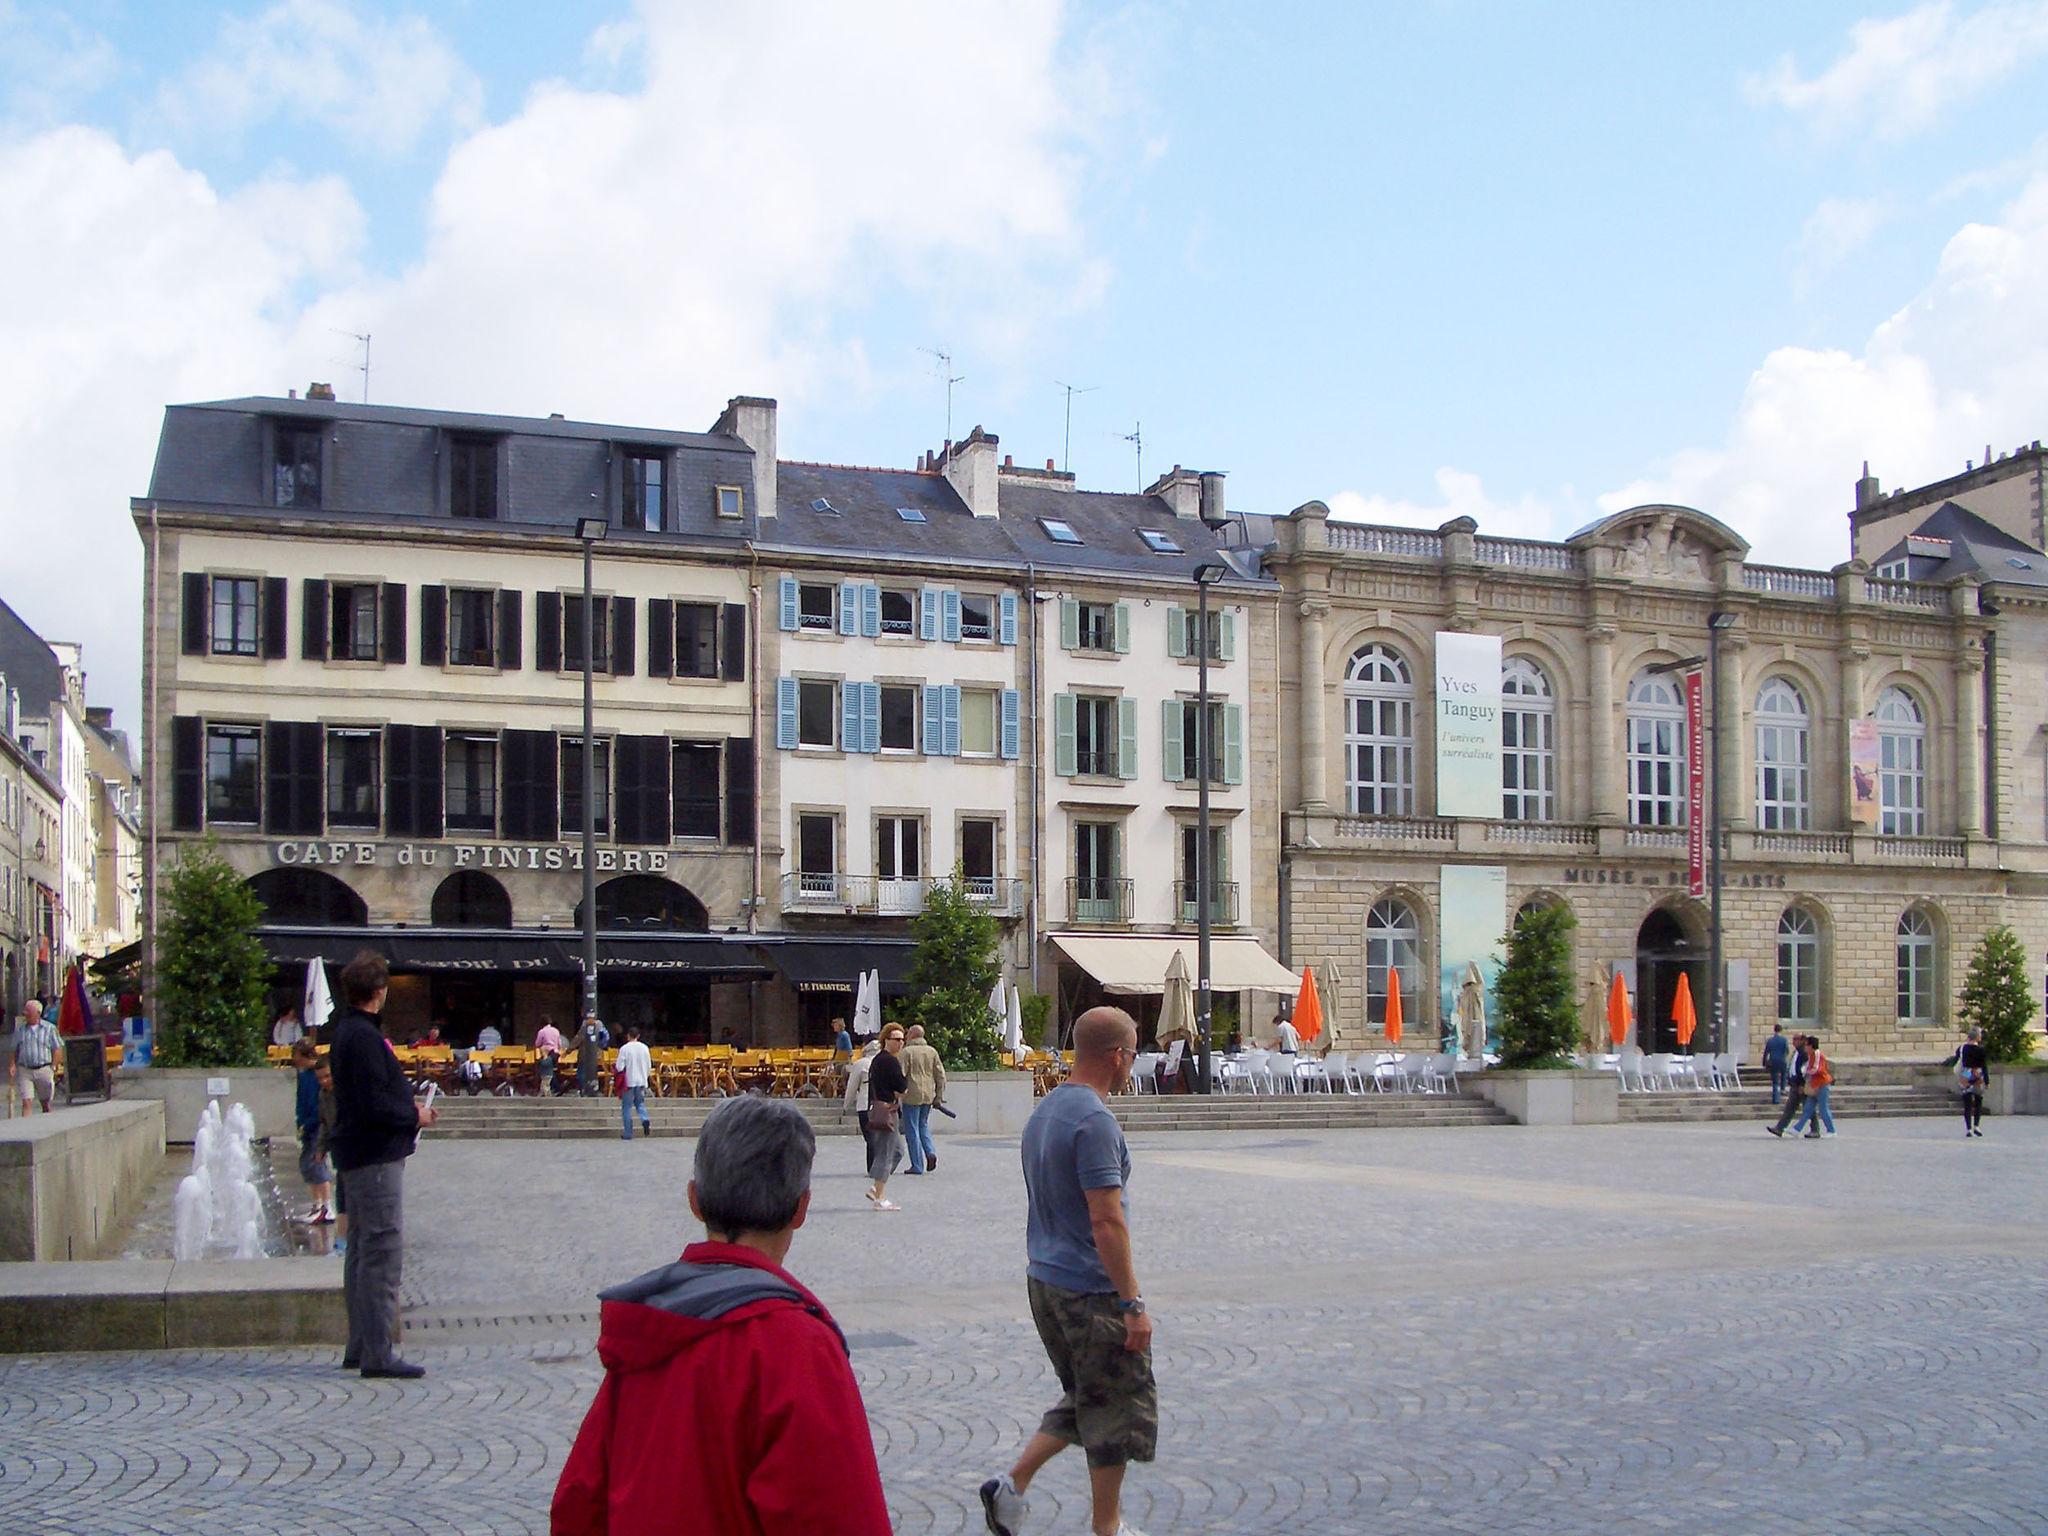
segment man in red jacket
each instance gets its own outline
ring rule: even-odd
[[[720,1104],[706,1120],[697,1144],[688,1204],[711,1240],[686,1247],[680,1260],[603,1293],[598,1352],[607,1372],[568,1458],[552,1502],[554,1536],[700,1536],[888,1536],[891,1530],[865,1413],[842,1333],[822,1304],[780,1266],[808,1213],[815,1138],[806,1117],[785,1101],[742,1095]]]

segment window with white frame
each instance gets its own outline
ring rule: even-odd
[[[1503,817],[1509,821],[1538,822],[1555,819],[1555,699],[1547,676],[1538,664],[1526,657],[1511,657],[1502,664]]]
[[[1639,672],[1628,689],[1627,748],[1629,824],[1647,827],[1676,827],[1686,824],[1687,721],[1679,687],[1674,674]]]
[[[1898,921],[1895,939],[1896,1005],[1898,1023],[1915,1025],[1931,1025],[1937,1022],[1937,978],[1938,950],[1935,926],[1929,915],[1918,907],[1906,911]]]
[[[1812,914],[1796,906],[1783,910],[1777,928],[1776,955],[1777,981],[1777,1018],[1785,1024],[1815,1025],[1819,1022],[1820,928]]]
[[[1373,904],[1366,917],[1366,986],[1368,1023],[1385,1023],[1390,974],[1398,974],[1404,1002],[1410,1009],[1422,995],[1420,968],[1420,927],[1415,912],[1405,901],[1388,896]]]
[[[797,865],[799,894],[804,897],[832,899],[838,892],[838,817],[831,813],[806,813],[797,815]]]
[[[1074,698],[1075,730],[1075,773],[1082,775],[1117,776],[1120,770],[1119,699],[1112,695],[1077,694]]]
[[[1876,708],[1880,751],[1879,795],[1880,807],[1879,833],[1889,836],[1922,836],[1926,829],[1925,720],[1918,702],[1904,690],[1895,686],[1882,690]]]
[[[1766,831],[1804,831],[1810,826],[1810,716],[1802,693],[1792,682],[1782,677],[1769,678],[1758,694],[1755,713],[1755,781],[1757,826]]]
[[[212,621],[210,633],[212,654],[253,657],[259,655],[259,581],[252,577],[213,576],[211,580]]]
[[[1354,815],[1411,816],[1414,804],[1414,684],[1408,665],[1400,655],[1385,645],[1367,644],[1354,653],[1347,672],[1344,695],[1348,805]]]

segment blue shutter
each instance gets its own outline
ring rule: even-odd
[[[798,583],[794,577],[785,576],[780,579],[779,590],[780,616],[779,629],[785,632],[794,632],[799,628],[798,611]]]
[[[847,580],[839,584],[839,596],[838,630],[843,636],[854,636],[859,630],[860,584]]]
[[[1015,593],[1005,591],[1000,597],[999,638],[1001,645],[1014,646],[1017,641],[1018,617],[1018,601]]]
[[[958,643],[961,638],[961,618],[960,595],[957,589],[941,589],[941,638],[948,643]]]
[[[960,729],[960,714],[961,688],[957,685],[945,685],[943,689],[944,721],[944,754],[950,756],[958,756],[961,750]]]
[[[928,756],[944,755],[944,689],[942,685],[926,685],[923,690],[923,751]]]
[[[860,609],[859,632],[864,637],[878,637],[880,633],[880,587],[874,584],[864,584],[860,590]]]
[[[795,750],[798,739],[798,709],[799,687],[797,679],[785,676],[777,678],[777,728],[776,743],[779,750]]]
[[[1000,754],[1004,759],[1015,760],[1020,757],[1021,733],[1021,700],[1018,690],[1002,690],[1000,705]]]
[[[860,750],[866,753],[877,753],[880,749],[880,683],[868,682],[859,685],[861,696],[862,729]]]
[[[940,589],[927,587],[922,590],[920,596],[920,638],[925,641],[937,641],[940,635]]]
[[[841,684],[841,748],[847,752],[859,752],[863,750],[862,699],[862,689],[860,684],[851,681]]]

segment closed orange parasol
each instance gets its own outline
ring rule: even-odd
[[[1305,965],[1303,969],[1302,980],[1295,1006],[1292,1021],[1303,1043],[1313,1042],[1323,1031],[1323,1014],[1312,969]]]
[[[1611,1042],[1617,1049],[1626,1043],[1630,1024],[1628,994],[1622,974],[1617,970],[1613,976],[1607,1006],[1607,1017]]]
[[[1697,1026],[1697,1018],[1687,974],[1682,971],[1679,976],[1673,1006],[1672,1019],[1679,1044],[1689,1051]]]
[[[1404,1023],[1400,980],[1398,970],[1389,969],[1384,1024],[1386,1037],[1390,1045],[1398,1046],[1401,1042]]]

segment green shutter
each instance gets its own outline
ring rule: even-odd
[[[1217,659],[1226,662],[1234,660],[1235,646],[1235,615],[1228,613],[1220,614],[1220,652]]]
[[[1127,781],[1138,777],[1137,706],[1135,698],[1123,697],[1118,700],[1119,732],[1119,777]]]
[[[1186,609],[1178,605],[1172,605],[1167,611],[1169,657],[1184,658],[1188,655],[1187,638]]]
[[[1060,602],[1060,646],[1069,652],[1078,649],[1079,641],[1078,601],[1070,597],[1061,597]]]
[[[1233,704],[1224,706],[1223,781],[1227,786],[1243,783],[1242,706]]]
[[[1162,776],[1169,784],[1182,781],[1185,762],[1183,735],[1184,707],[1179,698],[1167,698],[1162,704],[1163,735]]]
[[[1128,654],[1130,649],[1130,616],[1128,604],[1118,602],[1114,609],[1114,649],[1117,654]]]
[[[1071,777],[1075,775],[1077,764],[1076,731],[1076,700],[1074,695],[1063,693],[1055,696],[1055,773],[1059,776]]]

